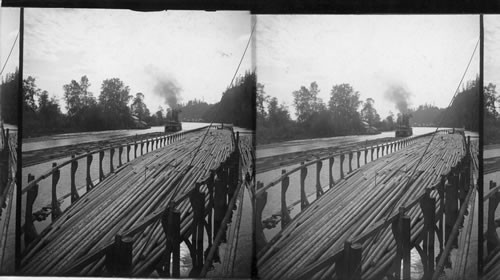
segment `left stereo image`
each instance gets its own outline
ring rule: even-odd
[[[163,10],[143,12],[132,10],[1,8],[1,60],[2,64],[1,107],[2,118],[1,159],[0,273],[4,275],[36,276],[205,277],[250,278],[253,250],[249,190],[253,189],[255,117],[254,111],[256,79],[251,50],[255,21],[249,12],[167,11]],[[22,110],[22,126],[18,124],[17,110]]]

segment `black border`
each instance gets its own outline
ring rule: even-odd
[[[383,0],[318,0],[314,1],[300,0],[218,0],[214,1],[198,0],[147,0],[141,1],[133,0],[16,0],[2,0],[2,7],[25,7],[96,8],[109,9],[113,8],[130,9],[145,11],[170,9],[205,10],[247,10],[253,13],[263,14],[276,13],[281,14],[296,13],[300,14],[319,13],[353,14],[380,13],[402,14],[425,13],[455,14],[460,13],[500,13],[500,0]]]
[[[500,0],[433,0],[375,0],[371,1],[351,0],[319,0],[315,1],[297,0],[219,0],[215,1],[197,0],[101,0],[0,0],[2,7],[14,7],[70,8],[126,9],[141,11],[176,10],[206,10],[210,11],[221,10],[245,10],[255,14],[481,14],[500,13]],[[482,92],[483,81],[481,76],[480,81],[480,87],[479,148],[479,171],[478,186],[481,193],[483,185],[483,165],[482,161],[483,155],[483,106],[484,102]],[[23,96],[19,93],[18,110],[18,161],[16,177],[18,183],[22,183],[22,110]],[[256,279],[255,258],[252,264],[252,278]],[[19,65],[20,75],[20,82],[22,79],[22,65]],[[483,51],[481,47],[481,65],[483,57]],[[22,59],[22,51],[19,58]],[[479,269],[482,264],[478,263]]]

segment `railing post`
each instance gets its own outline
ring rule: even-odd
[[[361,272],[362,250],[362,245],[357,243],[353,244],[349,241],[344,242],[344,249],[341,257],[336,267],[336,273],[339,279],[340,280],[361,280]]]
[[[353,172],[352,171],[352,165],[353,153],[351,152],[349,152],[349,173]]]
[[[335,183],[333,176],[333,170],[332,170],[334,162],[334,156],[331,156],[329,159],[329,183],[330,189],[332,189]]]
[[[358,149],[357,154],[357,168],[360,168],[360,161],[361,153]]]
[[[300,180],[300,184],[301,202],[301,211],[305,209],[309,206],[309,202],[308,202],[306,193],[305,192],[305,181],[307,174],[307,167],[304,166],[304,162],[301,162]]]
[[[103,163],[104,155],[104,151],[100,151],[99,154],[99,182],[101,182],[104,178],[105,177],[103,169]]]
[[[123,146],[120,146],[118,150],[119,155],[118,157],[119,163],[118,161],[119,166],[118,164],[119,167],[122,166],[122,158],[123,150]]]
[[[190,199],[191,207],[193,211],[193,220],[191,225],[192,231],[192,245],[193,247],[191,256],[192,258],[193,267],[190,273],[190,276],[198,276],[201,271],[203,267],[204,259],[203,245],[204,227],[204,215],[205,197],[204,193],[200,191],[200,183],[196,183],[196,187],[193,190],[190,195]]]
[[[70,178],[71,198],[71,204],[72,204],[78,200],[80,196],[79,195],[76,186],[75,175],[76,177],[76,172],[78,168],[78,162],[79,161],[75,160],[75,155],[72,155],[71,168]]]
[[[340,156],[340,173],[341,179],[344,179],[344,172],[343,167],[345,156],[346,155],[342,154]]]
[[[130,155],[131,145],[129,144],[127,144],[127,162],[130,162]]]
[[[209,200],[207,208],[208,212],[207,217],[207,224],[208,246],[209,246],[207,250],[209,250],[212,245],[212,243],[215,238],[216,232],[213,232],[213,221],[214,199],[215,177],[215,170],[211,169],[210,171],[210,175],[206,183],[208,192],[208,198]]]
[[[138,146],[137,142],[134,142],[134,159],[138,158],[137,157],[137,150]]]
[[[409,216],[404,213],[404,209],[402,206],[399,210],[399,216],[392,224],[392,229],[393,235],[396,241],[397,247],[397,257],[395,260],[395,265],[393,266],[395,269],[394,274],[395,272],[394,278],[398,279],[409,280],[411,279],[410,274],[410,262],[411,240],[410,226],[411,220]],[[401,267],[403,268],[403,276],[401,279]],[[404,264],[401,266],[401,260]]]
[[[446,185],[445,186],[445,240],[446,240],[445,244],[448,243],[452,229],[454,225],[457,218],[458,212],[458,191],[457,186],[452,184],[454,175],[453,176],[454,170],[453,168],[448,176]],[[459,242],[456,239],[455,242]]]
[[[116,233],[114,242],[112,247],[108,251],[106,255],[106,268],[113,276],[130,277],[132,272],[132,263],[133,237],[123,237]]]
[[[92,182],[91,175],[91,165],[93,158],[92,154],[89,153],[86,158],[87,159],[86,163],[87,167],[86,172],[86,190],[87,192],[91,190],[94,187]]]
[[[316,189],[317,199],[321,197],[324,193],[324,192],[321,185],[321,180],[320,175],[323,163],[321,162],[323,161],[318,161],[316,165]]]
[[[371,161],[374,161],[374,149],[372,146],[371,151]]]
[[[59,203],[57,199],[57,185],[60,178],[60,171],[61,170],[57,169],[52,173],[52,196],[51,205],[52,209],[51,214],[52,221],[55,221],[61,214],[62,213],[59,207]],[[55,168],[57,165],[57,163],[53,163],[51,168]]]
[[[181,230],[181,226],[180,211],[176,209],[173,205],[169,205],[162,215],[161,221],[162,225],[166,238],[166,246],[163,261],[160,265],[162,265],[159,271],[160,273],[160,277],[173,277],[177,278],[180,277],[180,256]],[[172,273],[170,273],[170,269],[171,255],[172,257]]]
[[[218,232],[222,224],[223,219],[225,214],[227,202],[227,189],[226,176],[224,173],[227,171],[221,167],[216,170],[217,178],[215,181],[214,200],[214,232]],[[224,232],[222,239],[225,243],[226,239],[226,235]]]
[[[256,246],[257,252],[263,248],[264,248],[267,242],[263,231],[262,218],[263,211],[267,202],[267,196],[268,196],[267,192],[263,192],[263,193],[259,195],[255,194],[254,200],[256,200],[252,203],[253,209],[253,218],[254,222]],[[257,189],[262,188],[263,186],[263,182],[257,182]]]
[[[424,219],[423,242],[423,250],[426,256],[426,258],[422,260],[422,262],[424,269],[424,274],[423,279],[427,280],[431,279],[434,272],[434,264],[435,254],[434,250],[435,242],[435,231],[434,229],[436,221],[436,202],[435,198],[431,197],[430,194],[431,190],[427,188],[425,194],[420,202],[420,206],[423,214]]]
[[[291,220],[288,209],[286,199],[286,193],[289,186],[289,177],[287,176],[282,179],[281,184],[281,227],[283,230],[286,226]],[[281,172],[282,176],[287,172],[284,168]]]
[[[445,185],[446,179],[444,175],[442,175],[437,190],[438,190],[440,210],[439,213],[439,217],[437,217],[438,221],[439,221],[438,226],[437,237],[438,237],[440,253],[441,254],[444,248],[444,224],[445,202]]]
[[[486,234],[487,248],[487,253],[490,254],[500,246],[500,240],[497,234],[496,229],[497,228],[495,220],[495,215],[499,202],[499,197],[500,193],[496,191],[496,193],[490,196],[488,202],[487,228]],[[490,180],[489,186],[489,190],[492,191],[496,187],[496,183]]]
[[[377,144],[376,151],[376,155],[377,159],[380,158],[379,152],[380,148],[379,144],[378,146]]]
[[[109,161],[110,167],[110,173],[113,173],[114,171],[113,158],[114,160],[114,153],[115,151],[113,147],[110,147],[110,157]]]
[[[369,149],[365,148],[364,153],[364,163],[366,166],[368,155],[368,150]]]
[[[39,186],[36,183],[32,188],[28,190],[27,195],[26,207],[25,216],[24,235],[25,247],[27,246],[34,240],[39,236],[34,225],[33,220],[33,205],[36,198],[38,194],[38,190]],[[28,183],[34,180],[36,178],[32,174],[28,174]],[[22,233],[17,233],[20,234]]]
[[[140,152],[141,156],[144,154],[144,141],[141,141],[140,146],[140,150],[141,148]]]

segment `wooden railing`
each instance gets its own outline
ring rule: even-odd
[[[410,252],[412,248],[416,248],[421,257],[424,270],[424,279],[436,279],[443,270],[445,262],[449,257],[451,249],[457,242],[458,229],[461,225],[474,190],[471,173],[470,137],[467,141],[463,131],[447,130],[441,130],[434,133],[460,133],[466,146],[466,154],[448,174],[442,176],[440,182],[429,188],[421,195],[406,205],[399,208],[398,212],[372,226],[362,234],[345,240],[344,247],[332,253],[327,257],[306,267],[300,275],[296,275],[295,279],[302,279],[309,278],[325,268],[335,267],[335,273],[338,279],[362,279],[362,259],[363,250],[369,242],[383,231],[392,230],[396,247],[394,254],[388,254],[380,268],[393,264],[393,270],[387,271],[379,270],[377,275],[363,275],[366,279],[380,279],[389,274],[391,279],[410,279]],[[343,179],[343,160],[349,155],[349,173],[351,169],[352,153],[357,153],[359,169],[359,150],[331,155],[309,162],[289,171],[283,170],[282,175],[265,186],[260,182],[254,193],[254,216],[257,248],[265,248],[267,243],[263,231],[266,220],[262,221],[262,213],[267,200],[267,190],[272,187],[281,183],[281,212],[274,216],[281,215],[281,227],[285,227],[291,219],[288,213],[288,208],[286,204],[286,192],[289,185],[289,175],[300,171],[300,198],[301,211],[309,206],[304,189],[304,183],[307,172],[306,167],[314,164],[318,166],[316,176],[316,198],[320,197],[329,190],[323,190],[319,181],[322,161],[329,160],[329,183],[330,189],[335,182],[331,174],[334,157],[340,157],[340,174]],[[428,136],[433,133],[409,138],[365,149],[365,159],[367,155],[366,151],[375,151],[382,150],[382,156],[386,150],[390,153],[405,147],[420,137]],[[410,214],[416,211],[421,211],[423,218],[411,227]],[[438,260],[435,264],[435,234],[438,238],[440,251]],[[403,270],[402,276],[400,270],[401,266]]]
[[[497,233],[497,228],[500,227],[500,219],[496,214],[497,209],[500,202],[500,186],[497,186],[497,182],[489,181],[489,189],[488,193],[484,195],[483,202],[488,205],[487,207],[486,222],[487,228],[483,239],[486,244],[486,254],[479,256],[479,261],[483,262],[484,266],[484,270],[479,273],[485,279],[498,279],[500,276],[500,271],[499,267],[500,261],[500,239]]]
[[[0,179],[1,189],[0,196],[0,203],[8,206],[4,209],[0,209],[0,218],[5,221],[0,229],[0,265],[4,263],[4,259],[11,257],[6,249],[9,241],[9,228],[11,227],[10,218],[12,213],[14,200],[14,194],[16,183],[15,176],[17,169],[17,132],[12,133],[9,129],[4,129],[3,123],[0,128],[1,135],[0,136],[3,143],[3,148],[1,152],[1,164],[0,173],[1,171]],[[3,272],[8,271],[4,267]]]
[[[22,190],[22,201],[26,202],[15,206],[21,208],[24,206],[24,217],[20,216],[15,218],[20,220],[19,224],[23,227],[16,226],[16,234],[24,236],[22,246],[16,246],[16,269],[19,269],[22,248],[27,246],[39,237],[35,225],[36,220],[39,222],[45,220],[50,214],[52,223],[61,215],[63,211],[60,207],[62,201],[69,197],[71,205],[78,200],[97,185],[109,175],[117,171],[130,161],[149,152],[168,145],[182,139],[191,133],[207,128],[203,127],[197,129],[175,133],[127,143],[115,145],[95,150],[79,155],[71,155],[71,158],[60,163],[53,162],[51,169],[36,177],[32,174],[28,174],[28,183]],[[39,194],[39,188],[40,182],[50,178],[50,184],[51,200],[49,204],[39,209],[33,209],[36,200]],[[61,176],[66,176],[61,174],[61,169],[66,166],[70,166],[68,175],[70,180],[68,193],[58,196],[58,187]],[[79,167],[79,160],[85,160],[86,176],[83,178],[77,178],[76,174]],[[105,174],[103,162],[106,156],[109,162],[109,172]],[[98,172],[98,178],[92,178],[91,172],[97,168]],[[115,168],[115,153],[118,149],[118,163]],[[95,166],[94,157],[97,157],[97,162],[98,166]],[[78,193],[81,189],[85,190],[83,194]],[[125,151],[126,156],[122,155]]]

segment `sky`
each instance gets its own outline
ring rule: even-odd
[[[491,83],[497,85],[497,91],[500,91],[500,15],[485,15],[484,18],[484,84],[485,86]]]
[[[316,81],[320,90],[319,96],[327,104],[332,87],[337,84],[348,83],[359,93],[361,101],[371,97],[375,102],[374,106],[381,117],[385,118],[390,112],[397,113],[394,103],[384,97],[387,89],[392,86],[400,86],[410,93],[409,104],[411,108],[427,103],[440,107],[447,107],[454,94],[479,38],[479,15],[457,15],[451,16],[433,15],[260,15],[257,18],[257,43],[256,58],[258,82],[264,85],[264,91],[289,107],[292,117],[295,117],[292,92],[298,90],[303,86],[309,87],[311,82]],[[473,80],[479,72],[479,48],[478,48],[464,81]]]
[[[3,78],[9,73],[13,73],[19,64],[19,37],[16,41],[16,36],[19,31],[19,18],[20,8],[0,8],[0,70],[5,64],[5,68],[1,76]],[[7,58],[11,49],[14,44],[10,58],[9,58],[7,62]]]
[[[168,79],[181,89],[180,102],[196,99],[212,103],[219,102],[223,92],[229,85],[248,41],[251,30],[251,15],[247,12],[165,11],[155,12],[139,12],[128,10],[56,9],[25,9],[25,24],[24,77],[31,76],[35,77],[37,86],[58,98],[64,113],[63,86],[86,75],[91,83],[90,91],[98,98],[103,80],[117,77],[130,87],[131,96],[141,91],[145,96],[144,100],[152,114],[160,107],[167,108],[164,98],[154,93],[154,89],[159,79]],[[239,71],[239,76],[252,69],[251,52],[247,52]]]

